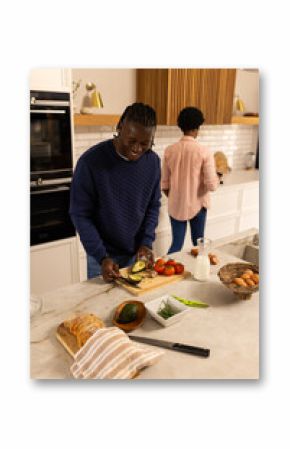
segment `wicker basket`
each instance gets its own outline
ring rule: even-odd
[[[256,265],[245,263],[232,263],[225,265],[219,270],[218,275],[222,283],[232,291],[236,295],[241,299],[245,300],[250,299],[252,294],[259,290],[259,283],[254,286],[249,286],[245,287],[236,285],[233,281],[233,279],[239,277],[244,273],[246,269],[251,269],[255,273],[259,274],[259,269]]]

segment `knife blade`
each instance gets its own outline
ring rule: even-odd
[[[198,347],[196,346],[187,345],[179,343],[166,341],[164,340],[154,339],[140,336],[130,335],[129,334],[129,338],[135,341],[145,343],[150,345],[162,347],[164,348],[186,353],[199,356],[202,357],[209,357],[210,353],[210,349]]]

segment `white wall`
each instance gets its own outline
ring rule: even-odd
[[[238,95],[243,101],[245,105],[245,112],[259,113],[259,71],[257,70],[237,69],[236,78],[235,91],[235,95]]]
[[[72,69],[72,79],[75,81],[81,80],[81,84],[75,96],[74,104],[77,112],[79,112],[82,104],[83,99],[87,92],[85,87],[86,83],[91,82],[95,83],[97,89],[101,94],[104,105],[104,108],[99,110],[99,114],[121,114],[126,106],[136,101],[136,69],[100,69],[89,68],[85,69]]]

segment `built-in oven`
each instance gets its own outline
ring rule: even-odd
[[[41,186],[36,185],[31,187],[30,198],[30,227],[31,233],[30,237],[31,245],[36,245],[72,237],[76,235],[76,232],[69,215],[70,189],[70,180],[64,180],[60,183],[56,182],[50,183],[48,182]]]
[[[72,175],[72,148],[70,106],[70,94],[66,92],[30,91],[30,140],[31,148],[30,157],[31,181],[49,179],[64,178]]]
[[[72,163],[71,111],[69,93],[65,92],[30,91],[30,204],[30,210],[31,246],[63,239],[77,235],[69,215],[70,189],[73,168]]]

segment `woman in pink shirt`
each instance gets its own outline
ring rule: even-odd
[[[209,206],[209,192],[216,190],[219,184],[219,180],[216,172],[213,154],[206,148],[197,143],[196,138],[198,134],[199,128],[204,122],[204,118],[202,113],[199,109],[192,107],[185,107],[179,114],[177,123],[184,135],[178,142],[166,148],[163,161],[161,185],[163,191],[168,198],[168,209],[172,230],[172,243],[167,254],[180,251],[183,246],[186,232],[187,222],[189,220],[191,231],[191,237],[193,245],[197,245],[197,239],[204,236],[207,209]]]

